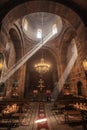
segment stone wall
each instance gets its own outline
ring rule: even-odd
[[[60,79],[67,65],[67,53],[68,47],[71,42],[73,38],[75,39],[78,52],[78,57],[75,65],[70,73],[69,79],[70,85],[70,91],[71,93],[77,95],[76,86],[79,79],[82,82],[83,86],[83,91],[84,89],[83,95],[86,96],[87,96],[86,90],[87,90],[86,86],[86,82],[83,68],[82,67],[82,62],[87,53],[86,45],[87,41],[87,29],[85,28],[83,23],[79,16],[73,11],[69,8],[65,7],[65,6],[58,3],[45,1],[30,1],[32,2],[27,2],[16,7],[9,12],[2,21],[1,34],[2,40],[0,45],[1,47],[0,51],[2,51],[7,57],[6,56],[7,69],[10,69],[16,62],[16,55],[20,53],[20,54],[19,60],[24,54],[24,53],[28,51],[26,49],[27,47],[26,46],[30,47],[31,44],[28,45],[27,43],[28,41],[24,38],[23,33],[21,29],[18,20],[19,22],[19,19],[26,15],[30,13],[39,12],[47,12],[55,14],[61,17],[68,25],[62,33],[61,36],[56,39],[55,44],[54,41],[49,45],[48,43],[48,46],[54,53],[57,64],[58,75]],[[18,92],[19,90],[19,97],[23,97],[24,91],[25,73],[26,65],[27,64],[23,65],[17,73],[16,76],[19,77],[20,82]],[[12,83],[14,79],[14,76],[13,76],[5,82],[7,82],[7,92],[6,96],[10,98],[11,94]],[[11,34],[9,34],[9,33],[11,29],[14,29],[15,30],[17,35],[12,36],[15,38],[11,39]],[[15,48],[15,43],[17,47],[17,42],[19,45],[20,52]],[[25,43],[26,41],[26,45]]]

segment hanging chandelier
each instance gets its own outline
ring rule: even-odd
[[[43,48],[42,50],[42,56],[39,63],[35,64],[35,66],[34,66],[37,72],[41,74],[48,72],[50,68],[50,64],[46,63],[45,64],[45,60],[43,56]],[[42,28],[40,32],[38,33],[42,33],[40,35],[42,39],[42,48],[43,46],[43,14],[42,16]]]
[[[40,63],[35,64],[35,68],[37,72],[42,74],[48,72],[50,68],[50,65],[47,63],[45,63],[44,58],[41,58]]]

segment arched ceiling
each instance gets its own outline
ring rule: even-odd
[[[86,18],[87,14],[87,1],[85,0],[62,0],[64,1],[58,0],[51,0],[51,1],[60,3],[66,6],[67,6],[73,10],[81,17],[85,24],[86,26],[87,24],[87,16]],[[0,0],[0,22],[6,14],[8,12],[13,8],[18,5],[27,1],[34,1],[32,0]],[[50,0],[46,0],[48,1]]]
[[[25,16],[24,17],[27,21],[27,19],[32,20],[31,21],[33,20],[33,25],[32,25],[32,22],[29,22],[30,25],[31,23],[32,26],[31,27],[33,26],[34,25],[37,25],[38,19],[39,20],[39,25],[41,25],[41,21],[40,23],[41,19],[40,20],[39,17],[34,16],[32,17],[34,18],[35,17],[36,20],[37,18],[36,22],[35,20]],[[47,27],[49,27],[47,29],[50,30],[48,29],[52,26],[50,25],[54,23],[54,18],[51,23],[49,19],[53,17],[52,15],[51,17],[52,13],[49,17],[46,18],[48,19],[46,19],[48,23],[49,24],[46,23],[47,26],[46,25],[45,30],[46,33],[46,27]],[[70,34],[66,36],[64,40],[66,41],[64,42],[68,42],[68,45],[71,39],[72,39],[72,35],[69,33]],[[65,15],[69,18],[70,19],[69,17],[71,17],[69,14],[68,17],[65,13],[64,15],[65,12],[63,11],[66,11],[66,9],[62,10],[61,9],[60,13],[63,12],[63,16]],[[11,18],[12,15],[13,17],[18,15],[14,13],[15,14],[11,15],[10,14],[9,12],[10,19],[12,20],[12,16]],[[56,16],[59,18],[57,19],[61,21],[61,23],[62,23],[63,18]],[[30,34],[29,37],[29,38],[35,40],[36,40],[34,36],[33,39]],[[56,7],[54,12],[59,13],[57,8]],[[62,27],[60,27],[59,28],[60,30],[59,34],[61,33],[61,29],[63,32]],[[36,31],[32,29],[31,32],[34,32],[32,34]],[[58,23],[59,25],[60,26],[61,25],[62,26],[62,24],[60,24],[59,24],[57,20],[57,25]],[[66,23],[66,21],[64,21],[65,23],[64,22],[63,25]],[[48,9],[47,4],[46,6],[47,8],[45,9]],[[73,18],[74,16],[74,14],[72,13]],[[71,13],[71,10],[69,10],[70,12],[68,13]],[[57,41],[57,46],[59,44]],[[36,6],[36,2],[34,5],[35,6]],[[69,27],[71,24],[68,24]],[[24,5],[24,7],[28,7],[26,6]],[[27,11],[25,9],[25,11],[23,13]],[[76,23],[78,24],[80,23],[78,22]],[[76,24],[77,27],[76,28],[79,26],[77,25]],[[65,49],[68,47],[66,46],[67,47],[63,49]],[[50,7],[53,5],[49,6]],[[7,25],[7,20],[6,23]],[[54,63],[53,60],[52,62]],[[33,5],[31,6],[33,7]],[[18,11],[17,9],[16,11]],[[74,20],[76,22],[75,19]],[[72,21],[71,19],[70,22],[71,21]],[[68,20],[67,23],[68,22],[69,22]],[[66,38],[67,36],[67,40]],[[17,4],[17,1],[16,2]],[[38,4],[37,5],[38,7]],[[27,9],[28,11],[28,8]],[[51,8],[50,9],[51,11]],[[15,10],[14,11],[15,13]],[[9,20],[8,21],[9,23]],[[72,23],[73,25],[73,22]],[[9,24],[10,26],[10,23]],[[27,35],[27,32],[26,33]]]
[[[8,26],[7,27],[8,32],[10,30],[12,26],[10,26],[11,24],[16,25],[16,21],[19,19],[18,23],[17,25],[20,26],[21,30],[22,28],[25,35],[30,39],[34,41],[37,41],[37,38],[35,36],[38,29],[41,29],[42,25],[42,14],[43,14],[43,26],[44,24],[43,31],[43,36],[45,36],[49,34],[49,32],[53,32],[51,30],[53,26],[54,25],[56,24],[58,30],[57,37],[59,34],[63,34],[60,32],[63,32],[65,36],[65,34],[62,30],[68,27],[72,28],[70,33],[71,33],[73,28],[77,29],[80,25],[82,21],[81,20],[77,14],[65,6],[64,6],[61,4],[56,4],[52,2],[47,2],[47,4],[44,0],[43,4],[40,0],[40,2],[35,1],[33,4],[33,2],[29,2],[16,7],[9,12],[5,17],[2,22],[2,30],[4,25],[4,27]],[[71,36],[70,34],[66,36],[68,40],[69,43],[72,38],[72,34]],[[30,29],[25,29],[25,25],[24,21],[27,21],[28,27]],[[28,9],[29,5],[31,10]],[[53,39],[56,37],[54,34]],[[71,20],[71,19],[73,15],[73,20]],[[57,42],[57,46],[59,43],[60,42]],[[41,7],[46,7],[45,9]],[[39,12],[39,13],[35,13],[35,12]],[[45,12],[49,11],[48,12],[48,13]],[[67,15],[65,14],[66,12],[67,14]],[[67,25],[66,23],[67,20]],[[50,40],[52,39],[51,37]],[[48,6],[49,4],[49,8]],[[39,7],[39,11],[38,10]],[[42,13],[40,12],[44,12]],[[77,19],[77,23],[76,21]],[[36,7],[38,8],[35,8]],[[44,18],[45,17],[47,18]],[[46,39],[47,41],[47,38]],[[24,43],[25,45],[25,42]]]

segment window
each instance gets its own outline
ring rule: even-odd
[[[37,38],[40,38],[41,40],[42,36],[42,31],[43,30],[39,29],[37,31]]]
[[[52,27],[52,31],[53,35],[57,33],[57,25],[55,23]]]
[[[23,19],[23,27],[26,32],[28,29],[28,21],[25,19]]]

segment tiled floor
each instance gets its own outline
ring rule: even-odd
[[[31,111],[30,109],[28,110],[27,111],[25,115],[25,118],[21,118],[22,122],[23,122],[25,123],[16,128],[11,128],[11,130],[83,130],[82,126],[69,126],[67,123],[66,125],[62,119],[62,116],[64,115],[60,115],[59,117],[59,114],[57,119],[56,119],[51,109],[51,105],[53,104],[49,103],[45,103],[44,105],[45,109],[44,107],[46,114],[45,112],[47,120],[47,121],[49,128],[50,129],[47,129],[43,127],[38,129],[38,124],[35,123],[36,119],[37,120],[39,108],[39,103],[35,102],[31,103]]]

